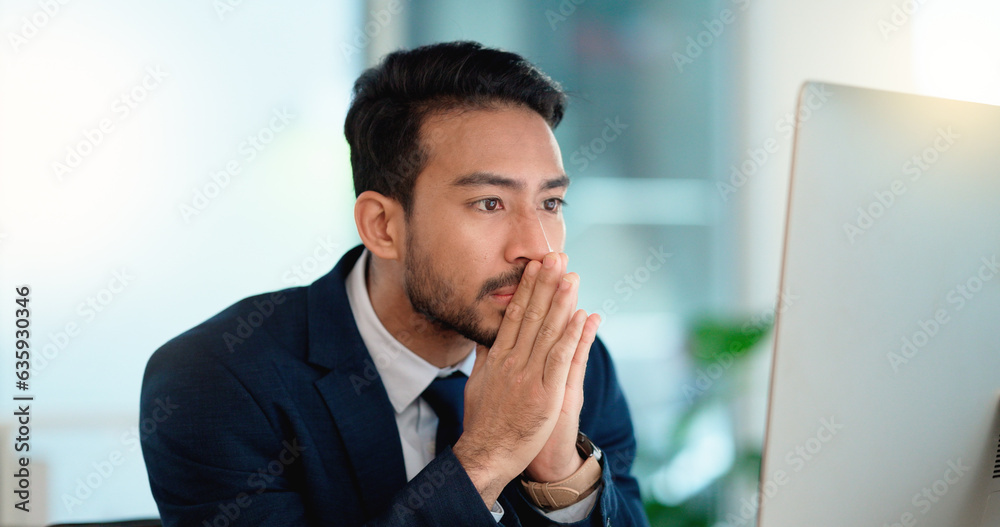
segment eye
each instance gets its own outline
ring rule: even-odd
[[[502,209],[502,203],[499,198],[485,198],[475,202],[476,207],[478,210],[490,212]]]
[[[543,207],[545,211],[552,212],[558,212],[565,205],[565,201],[560,198],[551,198],[543,201]]]

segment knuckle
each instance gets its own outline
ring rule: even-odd
[[[555,339],[559,336],[559,332],[557,328],[547,323],[543,323],[540,327],[537,336],[538,339],[542,341],[550,341]]]
[[[502,364],[502,368],[509,371],[515,369],[517,365],[517,360],[515,356],[509,356],[504,359]]]
[[[556,346],[551,352],[549,356],[549,360],[552,365],[557,366],[563,366],[571,360],[571,356],[566,353],[564,347],[560,346]]]
[[[519,322],[523,317],[525,313],[524,307],[519,304],[511,302],[508,306],[505,312],[505,317],[515,322]]]
[[[548,394],[544,387],[539,383],[535,383],[537,384],[532,385],[529,392],[529,397],[536,401],[541,401],[547,398]]]
[[[556,362],[560,364],[566,364],[572,361],[573,356],[572,349],[561,348],[563,349],[557,349],[554,355]]]
[[[556,345],[561,348],[575,348],[579,341],[579,335],[574,333],[573,328],[567,327],[566,331],[562,334],[559,340]]]
[[[542,320],[544,316],[544,313],[540,307],[534,306],[530,306],[523,312],[523,320],[530,322],[538,322]]]
[[[494,366],[503,358],[500,353],[496,353],[491,351],[484,359],[486,364]]]

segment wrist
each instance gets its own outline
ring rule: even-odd
[[[580,463],[577,469],[568,476],[559,480],[542,482],[532,481],[523,474],[520,481],[523,489],[530,500],[543,511],[549,512],[569,506],[586,498],[599,488],[602,480],[602,467],[600,463],[602,452],[582,433],[578,433],[577,446]]]
[[[484,501],[487,508],[492,508],[503,489],[515,476],[505,477],[492,460],[488,451],[469,446],[460,439],[452,449],[454,454]]]
[[[527,467],[521,474],[521,476],[531,481],[540,482],[548,482],[561,480],[576,472],[584,463],[585,457],[580,454],[575,446],[571,446],[568,451],[557,459],[551,459],[544,463],[539,462],[537,460]]]

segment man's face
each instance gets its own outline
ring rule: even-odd
[[[492,110],[452,111],[428,116],[421,128],[421,143],[428,151],[427,165],[416,179],[411,212],[407,221],[404,287],[414,308],[444,330],[452,330],[483,345],[492,346],[505,310],[528,262],[552,251],[563,251],[565,228],[561,209],[568,182],[564,173],[559,147],[548,125],[540,115],[528,109],[515,107]]]

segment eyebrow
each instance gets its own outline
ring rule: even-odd
[[[462,176],[451,183],[451,186],[460,187],[495,186],[506,188],[517,191],[524,190],[525,184],[521,181],[490,172],[475,172]],[[554,178],[543,181],[539,188],[541,191],[568,187],[570,181],[567,175],[561,174]]]

